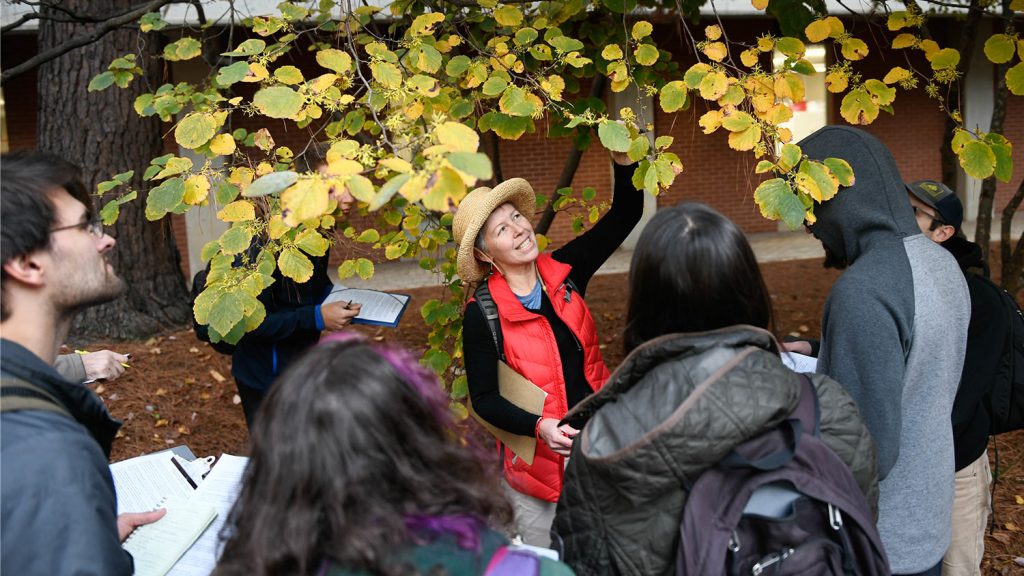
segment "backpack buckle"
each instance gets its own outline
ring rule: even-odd
[[[731,552],[735,553],[739,551],[741,547],[739,542],[738,535],[734,529],[731,533],[728,544],[728,548]]]
[[[830,503],[828,505],[828,510],[830,526],[835,530],[838,531],[842,528],[843,524],[842,516],[838,508],[837,508]]]

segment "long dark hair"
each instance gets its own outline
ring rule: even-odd
[[[395,566],[394,558],[405,546],[448,532],[465,548],[475,547],[480,529],[487,523],[501,525],[510,521],[511,509],[501,495],[496,462],[488,469],[478,444],[457,437],[447,400],[434,375],[403,350],[378,346],[356,337],[335,337],[316,346],[288,368],[265,399],[252,431],[251,456],[240,495],[221,534],[226,541],[217,575],[313,574],[329,564],[376,574],[414,573],[411,566]]]
[[[749,242],[734,223],[710,207],[697,203],[683,203],[676,206],[660,210],[645,228],[634,250],[629,277],[630,292],[624,343],[627,353],[648,340],[668,333],[705,331],[738,324],[745,324],[773,330],[771,300]]]

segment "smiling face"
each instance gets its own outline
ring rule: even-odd
[[[533,263],[537,258],[539,253],[533,228],[528,218],[520,213],[512,203],[505,203],[494,210],[485,222],[480,232],[486,251],[482,260],[493,262],[503,269]]]
[[[117,241],[105,233],[98,237],[90,233],[88,226],[88,214],[85,206],[61,188],[50,196],[54,209],[54,221],[51,229],[65,228],[51,232],[51,242],[45,256],[50,262],[47,280],[52,303],[57,310],[67,313],[112,300],[124,291],[125,283],[114,271],[107,257]]]

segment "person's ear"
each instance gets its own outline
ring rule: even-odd
[[[943,225],[934,230],[933,238],[937,243],[941,243],[947,240],[955,235],[955,230],[953,226],[949,225]]]
[[[478,248],[474,248],[474,256],[476,259],[489,264],[493,264],[493,262],[489,255],[488,255]]]
[[[43,268],[38,260],[38,256],[37,251],[28,254],[24,254],[11,259],[3,264],[3,270],[8,277],[20,283],[35,286],[41,286],[44,282],[44,273]]]

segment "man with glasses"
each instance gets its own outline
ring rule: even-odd
[[[963,212],[961,201],[952,190],[940,182],[924,180],[906,184],[910,199],[921,233],[942,247],[955,257],[965,277],[971,300],[971,314],[964,365],[952,412],[955,466],[956,470],[951,543],[943,560],[943,576],[980,575],[980,566],[984,553],[984,533],[991,504],[990,486],[991,482],[987,448],[991,419],[988,400],[1004,355],[1004,343],[1010,330],[1010,320],[1005,313],[1000,289],[988,279],[988,269],[983,259],[981,247],[969,241],[960,234]]]
[[[157,520],[164,511],[116,516],[116,497],[107,462],[113,440],[121,423],[113,419],[98,396],[81,384],[67,381],[52,366],[75,314],[82,309],[114,299],[124,291],[124,284],[105,257],[116,244],[93,214],[91,200],[74,166],[50,154],[37,153],[14,153],[0,158],[0,228],[2,259],[0,315],[0,381],[3,401],[0,405],[0,523],[3,527],[0,572],[12,574],[131,574],[133,561],[120,545],[134,527]]]

